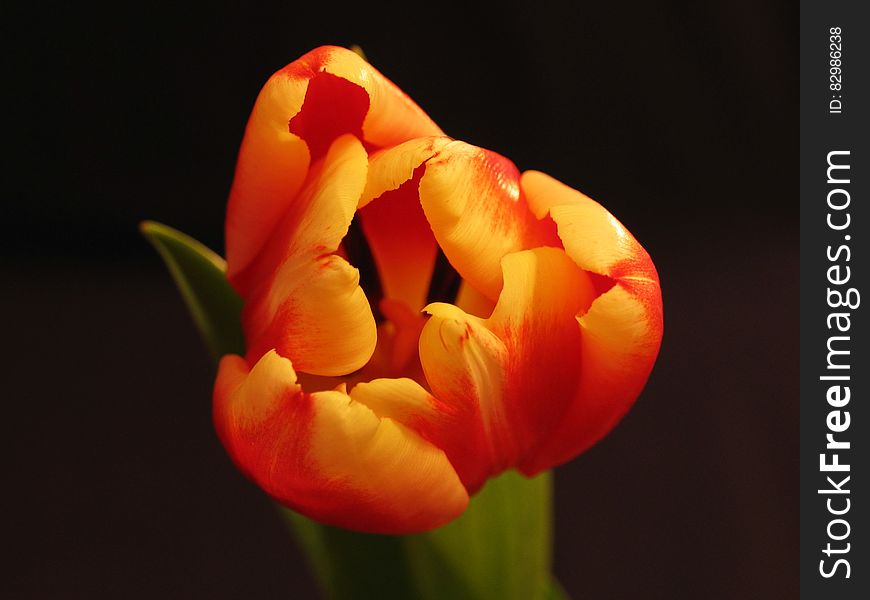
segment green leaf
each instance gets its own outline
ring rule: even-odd
[[[530,480],[512,471],[490,480],[472,500],[467,511],[462,516],[438,530],[404,538],[415,580],[419,583],[418,594],[423,599],[451,598],[458,600],[470,599],[543,600],[550,597],[551,567],[552,478],[549,471]]]
[[[429,599],[472,600],[566,600],[567,596],[551,575],[552,478],[549,472],[529,480],[511,471],[493,479],[473,498],[466,513],[448,525],[431,532],[403,537],[365,534],[322,525],[280,506],[279,510],[306,555],[317,580],[327,597],[342,600],[377,598],[381,600]],[[143,222],[140,229],[164,259],[215,361],[224,353],[244,354],[244,340],[240,320],[241,300],[225,278],[225,261],[195,240],[167,226],[152,222]]]
[[[320,524],[283,507],[279,508],[306,554],[315,576],[326,597],[340,600],[397,599],[395,600],[417,598],[416,587],[409,568],[401,537],[361,533]]]
[[[140,224],[140,231],[156,249],[166,264],[179,290],[210,353],[215,360],[227,353],[244,354],[244,339],[240,318],[242,302],[225,277],[226,263],[221,257],[194,239],[168,226],[151,221],[145,221]]]
[[[570,600],[569,596],[559,582],[554,579],[550,582],[550,587],[548,593],[545,597],[549,600]]]
[[[435,531],[401,537],[364,534],[318,524],[288,509],[281,509],[307,554],[317,578],[328,597],[345,600],[370,598],[440,600],[567,600],[566,596],[550,576],[552,478],[549,472],[530,480],[511,471],[490,481],[482,491],[472,499],[468,510],[460,518]]]

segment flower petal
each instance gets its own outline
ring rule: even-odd
[[[444,133],[418,105],[391,81],[353,51],[341,47],[325,46],[314,50],[290,65],[288,69],[295,66],[297,73],[303,73],[308,77],[324,72],[344,79],[364,89],[369,97],[370,107],[362,124],[363,139],[366,143],[378,148],[396,145],[413,138],[429,136],[440,136]]]
[[[310,159],[308,148],[304,141],[288,130],[288,118],[300,110],[307,85],[305,81],[284,76],[279,72],[267,81],[257,99],[248,122],[240,150],[228,203],[225,230],[228,279],[235,285],[238,276],[256,256],[300,189],[307,175]]]
[[[460,285],[455,302],[456,306],[468,313],[476,316],[485,318],[491,315],[495,306],[495,302],[486,297],[467,282],[463,281]]]
[[[602,206],[582,193],[541,172],[525,171],[521,178],[521,185],[530,208],[537,218],[544,219],[548,213],[557,226],[559,237],[567,253],[582,269],[617,279],[649,280],[658,284],[658,277],[654,266],[647,253],[626,228]]]
[[[297,201],[248,272],[258,284],[249,295],[242,314],[248,348],[248,358],[252,363],[269,348],[276,348],[281,355],[291,359],[299,370],[318,375],[342,375],[361,368],[371,356],[376,344],[376,326],[368,301],[359,284],[359,272],[334,253],[347,232],[366,179],[367,155],[360,142],[351,134],[336,139],[323,161],[314,168]]]
[[[548,213],[556,225],[567,254],[583,269],[610,278],[612,286],[595,300],[586,314],[577,316],[582,335],[578,389],[558,428],[520,467],[523,472],[532,474],[570,459],[587,449],[607,433],[626,413],[644,386],[659,350],[663,330],[661,294],[656,270],[647,253],[627,230],[607,211],[593,200],[544,174],[530,171],[523,174],[521,184],[532,209],[540,219]]]
[[[553,223],[536,219],[526,205],[519,186],[519,173],[510,161],[492,152],[444,137],[430,137],[411,140],[371,155],[368,181],[360,202],[363,227],[376,259],[387,297],[404,300],[411,307],[420,306],[429,286],[437,248],[441,247],[451,264],[470,286],[494,303],[502,286],[500,262],[507,253],[540,246],[560,246]]]
[[[363,208],[370,202],[385,193],[397,189],[412,178],[416,170],[424,163],[440,152],[453,141],[449,138],[444,136],[438,137],[422,137],[409,140],[401,144],[373,153],[370,157],[369,174],[365,190],[360,200],[359,209]]]
[[[432,316],[420,336],[420,355],[423,368],[434,395],[441,404],[439,412],[452,418],[434,425],[435,431],[423,431],[423,435],[445,449],[467,488],[474,491],[485,478],[524,461],[532,450],[557,427],[577,387],[579,354],[581,341],[575,315],[585,312],[596,295],[595,288],[587,274],[576,266],[560,248],[539,248],[510,254],[502,260],[504,287],[490,319],[482,319],[468,314],[452,305],[438,303],[426,307]]]
[[[331,255],[310,264],[301,265],[295,261],[289,262],[276,274],[273,285],[264,294],[256,294],[243,310],[243,318],[248,344],[248,359],[254,361],[272,346],[282,355],[297,361],[300,370],[317,375],[335,376],[347,374],[363,367],[372,355],[376,344],[376,325],[367,299],[359,284],[359,273],[342,258]]]
[[[436,155],[426,162],[426,168],[419,186],[421,203],[438,243],[453,266],[464,279],[493,301],[497,298],[502,286],[501,259],[511,252],[542,246],[559,246],[552,223],[538,221],[528,208],[521,193],[518,171],[511,161],[495,153],[456,140],[447,145]]]
[[[409,378],[380,378],[367,382],[359,383],[352,388],[350,395],[354,400],[363,404],[380,416],[392,419],[399,423],[414,428],[414,424],[422,420],[438,419],[437,402],[433,396],[414,380]]]
[[[440,128],[401,90],[352,51],[337,47],[325,46],[314,50],[274,74],[260,92],[247,126],[240,152],[228,208],[226,228],[228,275],[235,286],[240,275],[263,246],[302,186],[310,163],[321,158],[334,140],[342,134],[353,133],[373,149],[396,144],[415,137],[442,135]]]
[[[325,523],[372,533],[404,534],[432,529],[463,513],[469,497],[443,452],[388,416],[384,417],[340,390],[305,394],[299,385],[291,362],[271,350],[250,370],[242,358],[231,354],[221,360],[214,396],[214,421],[223,444],[240,469],[277,500],[308,516]]]
[[[437,243],[420,204],[418,190],[422,164],[451,141],[445,137],[429,137],[415,139],[371,155],[366,188],[360,200],[359,211],[362,227],[376,263],[385,298],[403,302],[412,310],[420,310],[425,303],[437,253]]]
[[[437,245],[419,202],[417,188],[419,177],[408,181],[396,190],[386,192],[359,212],[360,223],[375,262],[385,298],[402,302],[418,312],[425,304],[430,281],[434,268],[437,252]]]

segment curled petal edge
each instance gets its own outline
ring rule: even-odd
[[[398,87],[353,51],[333,46],[322,46],[311,51],[272,75],[261,90],[250,116],[242,143],[228,205],[226,227],[228,277],[241,293],[245,287],[241,275],[265,244],[305,181],[310,164],[338,136],[348,133],[356,134],[371,148],[391,146],[418,137],[443,135],[443,131]],[[292,121],[307,109],[310,114],[311,123]],[[309,134],[318,136],[318,140],[306,139]]]
[[[545,174],[529,170],[521,176],[521,185],[531,209],[540,220],[549,216],[555,223],[566,252],[583,270],[609,278],[612,286],[595,299],[585,314],[576,316],[583,340],[580,352],[578,389],[559,426],[518,469],[530,476],[569,460],[588,449],[608,433],[627,412],[645,385],[659,351],[663,332],[662,301],[658,275],[647,252],[617,219],[595,201]]]
[[[214,392],[214,422],[220,438],[238,467],[276,500],[318,521],[354,530],[386,534],[404,534],[432,529],[453,519],[465,510],[469,496],[444,453],[392,417],[382,416],[341,388],[307,394],[301,389],[291,362],[270,350],[250,370],[243,358],[231,354],[222,358]],[[356,395],[366,400],[366,389]],[[380,385],[373,381],[368,390]]]
[[[242,317],[248,346],[248,359],[252,364],[265,352],[274,347],[283,356],[292,359],[299,370],[316,375],[334,376],[347,374],[363,367],[372,356],[377,342],[376,324],[368,301],[359,284],[359,272],[343,258],[335,254],[350,225],[367,176],[367,154],[356,136],[346,135],[336,140],[301,194],[296,211],[288,214],[253,266],[257,271],[257,284],[247,298]]]

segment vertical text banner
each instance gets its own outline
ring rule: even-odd
[[[801,475],[800,556],[801,598],[832,600],[870,598],[870,534],[867,517],[870,511],[867,489],[870,437],[870,363],[868,321],[870,302],[868,239],[870,235],[870,152],[870,132],[868,128],[870,65],[870,23],[863,1],[801,0],[800,23],[800,67],[801,353]]]

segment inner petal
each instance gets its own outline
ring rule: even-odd
[[[576,318],[586,312],[596,297],[596,291],[586,272],[576,266],[563,250],[544,247],[510,254],[501,261],[505,284],[489,319],[475,317],[452,305],[434,304],[425,308],[432,316],[420,336],[420,353],[424,370],[433,394],[445,406],[445,413],[453,416],[453,420],[428,423],[424,435],[444,448],[469,490],[475,489],[489,476],[523,461],[531,451],[557,427],[571,400],[579,377],[581,334]]]
[[[245,271],[266,243],[285,212],[291,209],[311,166],[323,157],[332,141],[349,132],[360,139],[368,151],[396,145],[408,140],[425,136],[442,136],[443,132],[407,95],[351,50],[325,45],[313,50],[274,74],[261,90],[247,125],[229,201],[226,226],[228,277],[239,293],[246,298],[254,279]]]
[[[469,497],[443,451],[389,415],[380,415],[342,389],[311,393],[301,388],[291,361],[270,350],[251,369],[239,356],[225,356],[221,362],[214,392],[214,420],[220,438],[239,467],[277,500],[313,518],[333,525],[380,533],[407,533],[436,527],[462,513]],[[387,402],[397,395],[414,407],[413,401],[426,398],[407,381],[388,386],[374,384],[375,397],[382,396]]]
[[[511,161],[495,153],[455,140],[426,162],[426,169],[419,186],[421,204],[439,245],[451,263],[464,279],[491,300],[497,300],[503,284],[501,260],[512,252],[544,246],[562,247],[552,222],[541,221],[529,210],[519,184],[519,172]]]
[[[308,392],[337,389],[343,386],[353,390],[358,384],[386,378],[406,378],[411,379],[428,389],[419,359],[418,344],[420,333],[426,321],[426,317],[419,313],[411,313],[403,303],[393,307],[390,302],[385,302],[387,320],[377,325],[377,336],[375,349],[367,363],[360,369],[344,376],[331,376],[317,375],[307,372],[298,372],[300,385]],[[403,314],[396,315],[394,311]]]
[[[290,132],[302,138],[308,145],[312,161],[316,160],[325,154],[333,140],[346,133],[352,133],[359,139],[363,139],[362,126],[370,104],[369,96],[364,89],[347,80],[327,72],[319,72],[309,82],[302,108],[289,122],[288,127]]]
[[[418,188],[423,167],[418,167],[411,178],[394,190],[388,191],[358,211],[362,229],[367,239],[377,266],[381,284],[385,298],[403,302],[412,310],[419,311],[425,304],[437,253],[437,244],[419,202]]]
[[[265,352],[274,347],[281,355],[294,361],[300,370],[321,375],[341,375],[355,371],[367,363],[376,345],[375,323],[367,300],[359,284],[359,272],[339,256],[334,254],[347,231],[366,180],[367,156],[359,140],[350,134],[336,140],[319,166],[315,168],[305,190],[294,205],[296,209],[288,214],[252,267],[253,272],[263,275],[257,278],[258,285],[246,300],[242,316],[248,347],[248,359],[251,365]]]

